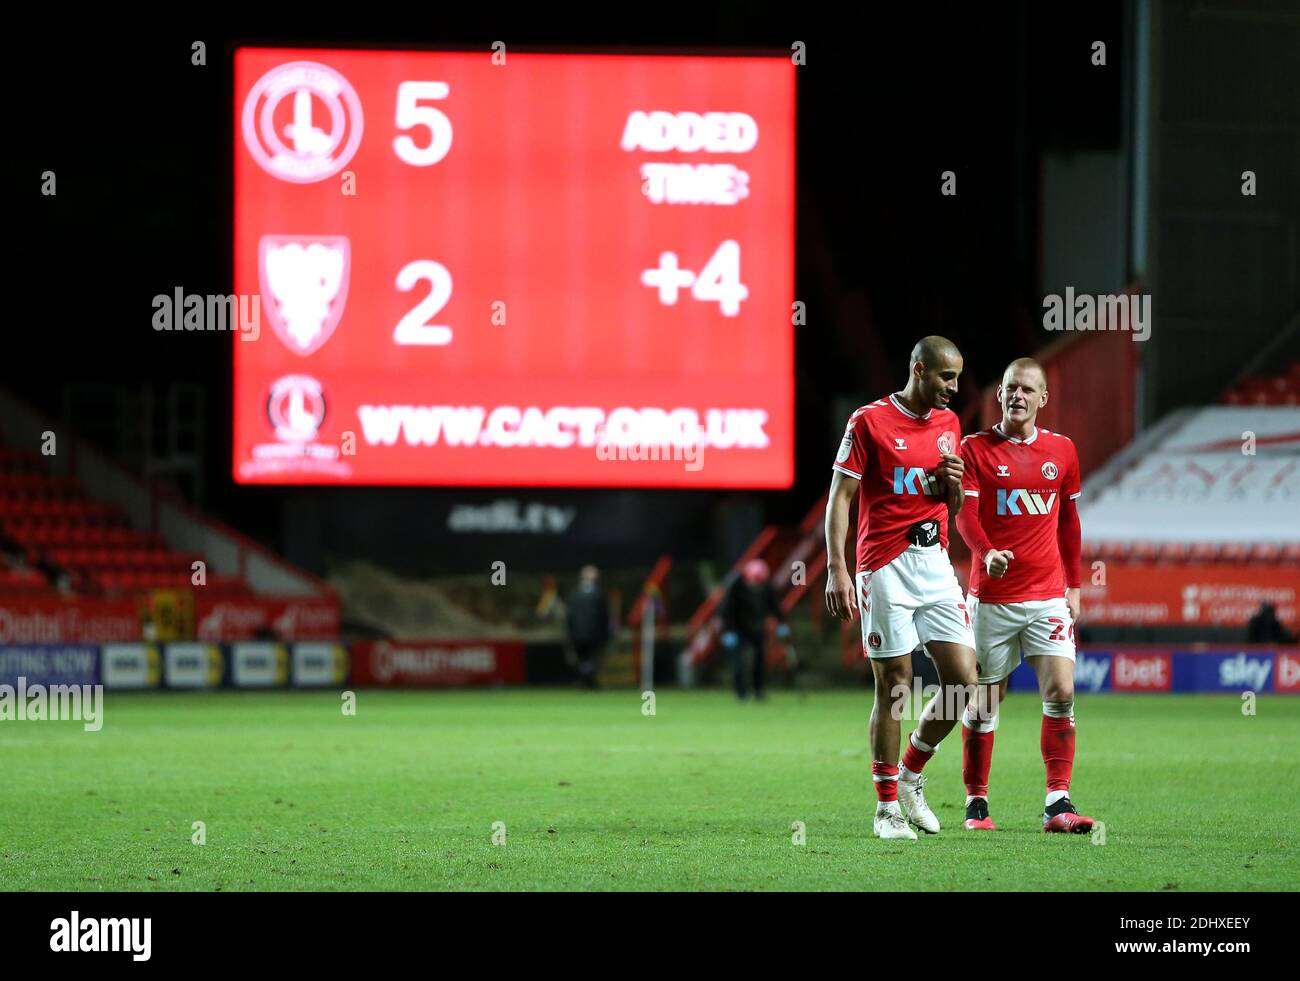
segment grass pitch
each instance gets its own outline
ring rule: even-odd
[[[1044,772],[1038,748],[1040,702],[1015,694],[1004,703],[990,780],[995,833],[964,832],[959,740],[955,731],[928,766],[927,794],[945,829],[915,842],[882,842],[870,834],[874,807],[866,726],[871,700],[866,692],[775,693],[766,704],[738,703],[724,692],[659,692],[655,716],[643,715],[639,692],[583,693],[539,690],[421,692],[361,690],[353,718],[341,714],[339,693],[106,694],[103,731],[88,734],[75,722],[0,722],[0,888],[7,890],[1021,890],[1294,890],[1300,876],[1294,825],[1300,698],[1262,697],[1252,718],[1236,696],[1083,696],[1072,794],[1080,810],[1105,822],[1105,842],[1040,832]],[[793,844],[795,821],[803,822],[807,843]],[[494,822],[504,824],[505,844],[493,845]],[[207,842],[193,844],[201,820]]]

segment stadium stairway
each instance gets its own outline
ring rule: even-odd
[[[695,611],[687,625],[688,642],[680,658],[679,674],[685,682],[693,679],[717,656],[720,636],[717,612],[725,594],[747,563],[757,558],[766,562],[771,570],[771,583],[787,618],[813,585],[821,583],[826,567],[823,526],[827,498],[824,494],[796,526],[769,525],[764,528]],[[790,655],[789,645],[776,639],[769,623],[768,666],[778,667],[786,664]]]

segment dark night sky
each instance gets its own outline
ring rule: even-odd
[[[1036,308],[1038,157],[1043,150],[1117,145],[1120,137],[1120,69],[1094,70],[1087,61],[1094,39],[1119,52],[1122,20],[1118,4],[1091,4],[1057,13],[992,4],[958,16],[930,6],[906,16],[871,11],[817,21],[789,14],[792,5],[731,4],[694,8],[688,26],[644,29],[589,17],[498,13],[482,23],[423,17],[415,30],[364,26],[350,13],[343,28],[297,26],[284,32],[265,20],[162,32],[123,13],[114,27],[73,38],[47,24],[12,32],[12,45],[30,58],[6,64],[21,127],[7,151],[10,241],[18,246],[9,295],[18,298],[1,383],[57,414],[65,381],[114,380],[127,384],[192,379],[207,389],[208,505],[254,532],[270,530],[257,517],[240,513],[251,496],[228,483],[230,335],[158,335],[149,327],[151,297],[181,284],[189,292],[230,292],[231,81],[228,49],[237,37],[291,44],[482,45],[502,38],[509,45],[774,47],[805,40],[809,63],[799,73],[799,297],[808,303],[809,327],[797,336],[799,472],[817,478],[784,497],[799,515],[824,483],[830,401],[837,394],[871,400],[902,377],[905,354],[917,336],[938,331],[959,340],[971,376],[982,384],[1030,342],[1022,327]],[[843,322],[842,292],[865,290],[868,323]],[[877,331],[885,360],[863,360],[855,336]],[[939,173],[950,168],[960,175],[956,199],[939,196]],[[199,38],[208,44],[208,66],[190,65],[190,44]],[[39,195],[40,173],[57,172],[57,198]],[[646,21],[639,5],[625,16]]]

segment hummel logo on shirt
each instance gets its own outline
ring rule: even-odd
[[[896,445],[896,449],[902,450],[907,448],[905,438],[900,438],[896,437],[895,440]]]
[[[997,470],[997,476],[1001,477],[1005,477],[1009,476],[1009,470],[1008,465],[998,465]]]

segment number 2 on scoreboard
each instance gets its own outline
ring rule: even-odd
[[[420,280],[429,280],[431,288],[429,294],[400,319],[394,330],[393,339],[397,345],[446,345],[452,341],[453,332],[450,326],[428,324],[428,320],[438,314],[450,299],[452,291],[452,278],[445,266],[433,260],[418,260],[405,265],[397,275],[396,285],[399,290],[406,292],[411,291]]]

